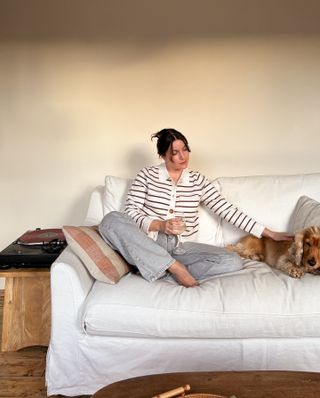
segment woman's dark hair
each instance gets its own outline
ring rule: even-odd
[[[182,140],[185,145],[188,152],[191,152],[188,142],[186,138],[183,134],[176,130],[171,128],[165,128],[167,129],[163,129],[156,133],[151,135],[151,139],[152,141],[155,137],[157,140],[157,151],[159,156],[164,156],[169,148],[171,148],[172,143],[176,140]]]

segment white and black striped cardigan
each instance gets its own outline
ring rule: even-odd
[[[260,237],[264,227],[245,214],[221,196],[212,183],[199,173],[188,170],[184,170],[178,183],[174,185],[168,173],[164,163],[157,166],[145,167],[138,173],[131,186],[127,196],[125,209],[125,213],[132,217],[142,230],[148,233],[150,223],[155,219],[165,220],[173,217],[175,212],[184,213],[186,220],[187,228],[183,235],[184,239],[189,240],[198,232],[199,224],[198,209],[201,202],[214,213],[239,228],[256,236]]]

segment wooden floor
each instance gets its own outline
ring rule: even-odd
[[[0,397],[19,397],[42,398],[47,397],[45,385],[45,367],[46,347],[34,347],[32,348],[26,348],[16,352],[4,353],[0,352]],[[3,300],[4,297],[2,289],[0,291],[0,333],[2,330]],[[60,395],[58,396],[53,396],[51,398],[64,397]],[[87,398],[90,396],[81,396],[80,398]]]

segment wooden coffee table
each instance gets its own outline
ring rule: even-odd
[[[120,381],[103,388],[94,394],[91,398],[150,398],[156,395],[190,383],[191,389],[190,393],[205,393],[220,394],[229,397],[234,395],[238,398],[320,398],[320,373],[279,371],[248,371],[246,372],[204,372],[172,373],[139,377]]]

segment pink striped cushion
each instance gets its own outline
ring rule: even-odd
[[[78,227],[72,226],[64,226],[63,231],[66,237],[67,243],[74,252],[82,261],[91,275],[97,280],[103,282],[113,284],[117,283],[121,277],[130,271],[129,267],[126,261],[103,240],[98,231],[97,227],[92,227],[82,226]]]

